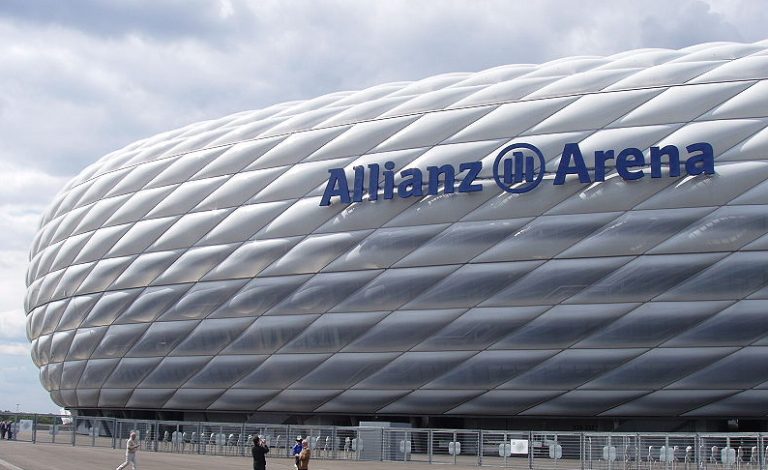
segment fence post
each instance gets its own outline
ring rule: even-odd
[[[762,470],[766,470],[766,454],[764,434],[760,433],[758,436],[758,450],[759,468]]]
[[[528,435],[529,448],[528,455],[528,468],[533,470],[533,432],[529,430]]]
[[[38,421],[38,415],[34,413],[33,418],[32,437],[32,444],[36,443],[36,437]]]
[[[433,446],[433,430],[429,428],[428,433],[428,443],[427,447],[428,453],[428,461],[431,465],[433,458],[432,460]]]
[[[483,432],[483,430],[478,430],[478,461],[477,465],[482,467],[482,461],[484,445]]]
[[[580,456],[579,454],[580,466],[581,470],[585,470],[585,435],[582,431],[582,433],[580,433]]]

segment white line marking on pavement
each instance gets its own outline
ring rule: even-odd
[[[8,462],[2,459],[0,459],[0,467],[3,467],[9,470],[25,470]]]

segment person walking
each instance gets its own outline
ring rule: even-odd
[[[121,470],[127,467],[130,462],[132,470],[136,470],[137,467],[136,462],[136,455],[140,445],[139,441],[138,441],[136,432],[131,432],[128,440],[126,444],[126,458],[125,462],[118,466],[116,470]]]
[[[6,425],[5,421],[0,421],[0,439],[5,439],[6,433]]]
[[[299,454],[301,453],[302,449],[302,438],[299,434],[296,438],[296,442],[292,449],[292,455],[294,456],[295,462],[295,468],[298,469],[299,467]]]
[[[253,461],[253,470],[266,470],[266,455],[269,451],[269,448],[266,442],[262,436],[257,436],[253,441],[252,453]]]
[[[302,450],[299,455],[299,459],[298,468],[300,470],[309,470],[309,463],[311,455],[311,451],[309,447],[309,442],[306,440],[302,440]]]

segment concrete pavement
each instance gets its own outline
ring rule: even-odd
[[[107,470],[116,468],[124,459],[124,450],[94,447],[75,447],[65,444],[33,444],[28,442],[0,440],[0,470]],[[252,468],[252,459],[244,457],[232,457],[140,451],[137,460],[138,468],[143,470],[181,468],[187,470],[240,470]],[[348,470],[364,468],[368,470],[428,470],[436,467],[423,462],[369,462],[313,459],[310,464],[310,470]],[[293,459],[281,457],[267,459],[267,470],[294,470]],[[477,466],[452,465],[440,467],[452,470],[478,470]]]

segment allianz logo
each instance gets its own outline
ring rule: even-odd
[[[483,168],[482,161],[463,162],[456,166],[448,164],[428,167],[424,170],[417,168],[405,168],[396,173],[401,179],[395,184],[395,163],[389,160],[382,165],[377,163],[352,167],[351,188],[344,168],[328,169],[329,177],[319,206],[329,206],[336,197],[341,204],[385,199],[402,198],[454,193],[468,193],[482,191],[484,186],[476,182]],[[666,177],[681,177],[681,166],[687,176],[714,175],[714,150],[710,143],[698,142],[685,146],[682,150],[676,146],[650,147],[647,158],[641,149],[630,147],[620,150],[598,150],[594,152],[594,165],[591,169],[586,163],[578,143],[565,143],[552,181],[552,185],[564,185],[568,175],[576,175],[580,183],[587,184],[606,180],[606,172],[614,169],[623,180],[632,181],[646,177],[657,178]],[[547,172],[545,156],[537,147],[528,143],[520,142],[506,146],[497,155],[492,167],[493,178],[499,187],[508,193],[525,193],[537,187]]]

